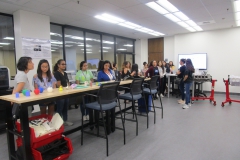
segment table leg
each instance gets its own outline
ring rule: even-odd
[[[109,135],[111,133],[111,129],[110,118],[110,110],[107,110],[106,113],[106,124],[107,134]]]
[[[168,76],[168,97],[169,99],[170,87],[170,76]]]
[[[21,105],[20,108],[19,116],[20,116],[21,127],[22,131],[23,147],[23,154],[24,160],[31,160],[33,159],[31,150],[30,139],[30,130],[29,126],[28,111],[28,106]]]
[[[14,160],[13,156],[12,158],[11,155],[15,155],[14,156],[16,155],[15,148],[14,135],[11,133],[7,131],[10,131],[8,130],[13,131],[14,127],[13,125],[12,114],[12,108],[10,104],[10,102],[6,102],[6,120],[5,118],[6,125],[7,129],[6,127],[7,133],[8,149],[9,160]]]
[[[192,87],[192,97],[194,97],[195,84],[193,80]]]

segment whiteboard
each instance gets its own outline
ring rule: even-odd
[[[178,59],[179,61],[177,62],[180,62],[180,59],[184,58],[185,59],[191,59],[193,64],[194,68],[201,70],[207,70],[207,53],[193,53],[191,54],[178,54]],[[180,63],[179,66],[180,68]]]

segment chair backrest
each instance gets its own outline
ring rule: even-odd
[[[106,104],[116,101],[118,96],[118,87],[120,82],[116,81],[117,82],[111,82],[103,84],[102,83],[98,92],[98,95],[100,99],[99,104],[101,100],[101,104]]]
[[[133,95],[141,94],[143,89],[143,87],[142,87],[144,79],[142,78],[134,78],[130,87],[130,93]]]
[[[156,76],[151,77],[151,79],[149,83],[150,89],[153,90],[158,88],[157,81],[159,80],[159,76],[158,75]]]

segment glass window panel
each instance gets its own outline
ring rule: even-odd
[[[93,70],[97,70],[98,66],[99,59],[100,61],[101,59],[101,50],[100,35],[91,33],[86,33],[86,52],[87,57],[88,69]]]
[[[63,52],[62,31],[62,27],[60,26],[51,24],[50,27],[51,44],[52,61],[52,70],[53,68],[53,67],[59,59],[63,59]]]
[[[6,66],[9,68],[11,77],[13,78],[16,74],[15,48],[14,34],[13,21],[12,17],[3,15],[0,15],[0,65]]]
[[[81,61],[84,61],[84,40],[83,31],[76,30],[70,29],[65,29],[65,52],[66,58],[67,70],[76,71],[80,69],[80,65]]]
[[[103,44],[103,60],[109,60],[112,64],[114,61],[114,38],[110,36],[106,36],[104,35],[102,36]]]
[[[120,38],[116,38],[117,48],[117,52],[129,52],[133,53],[133,41],[131,40]]]

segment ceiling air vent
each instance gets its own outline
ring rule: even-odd
[[[214,20],[211,20],[207,21],[197,22],[198,25],[203,25],[214,24],[216,22]]]

